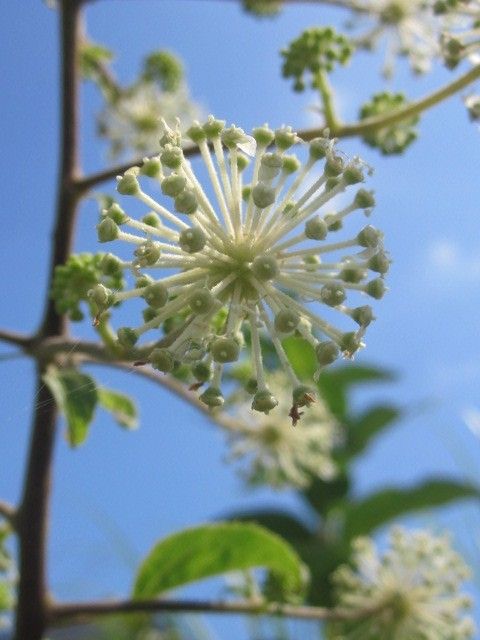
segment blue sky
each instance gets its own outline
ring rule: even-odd
[[[388,281],[390,292],[376,307],[377,322],[368,332],[368,347],[357,360],[389,367],[400,373],[398,383],[357,395],[357,404],[388,397],[409,408],[410,417],[378,442],[356,469],[358,494],[385,483],[410,483],[427,475],[475,473],[480,459],[480,443],[468,430],[463,419],[465,410],[480,407],[478,388],[480,364],[479,320],[480,264],[479,201],[480,132],[468,120],[460,98],[455,96],[422,119],[420,140],[401,158],[386,159],[353,139],[340,144],[348,154],[360,153],[376,170],[372,182],[378,197],[373,223],[383,229],[394,262]],[[134,565],[158,538],[174,530],[204,521],[236,508],[269,503],[297,508],[293,494],[246,490],[223,460],[226,450],[222,434],[189,407],[155,387],[125,374],[97,369],[96,374],[104,383],[138,396],[142,428],[131,435],[116,428],[107,416],[99,414],[87,445],[73,453],[60,437],[56,452],[50,554],[50,577],[54,592],[65,599],[127,594]],[[305,5],[289,6],[278,20],[257,21],[243,14],[235,2],[99,0],[87,10],[89,36],[117,51],[116,71],[125,82],[133,78],[146,51],[167,47],[183,58],[193,96],[214,114],[247,129],[265,122],[303,127],[312,122],[313,94],[296,95],[281,77],[278,51],[310,24],[324,23],[339,13]],[[4,4],[0,39],[2,150],[0,199],[4,232],[0,239],[3,275],[0,326],[28,331],[35,329],[43,300],[54,204],[57,157],[58,70],[57,15],[37,0]],[[31,411],[32,365],[23,358],[1,362],[0,390],[3,418],[0,427],[0,495],[13,501],[18,497]],[[345,120],[353,119],[360,103],[377,90],[381,57],[364,55],[333,76]],[[105,166],[106,149],[95,140],[92,117],[100,105],[94,89],[86,86],[82,96],[82,150],[85,172]],[[474,546],[480,522],[475,508],[465,506],[428,519],[429,524],[452,525],[460,545],[468,549],[479,568],[480,560]],[[439,67],[425,80],[412,79],[401,65],[392,87],[417,98],[451,77]],[[89,202],[82,209],[76,250],[96,250],[96,208]],[[13,351],[4,345],[1,354]],[[88,327],[77,331],[87,336]],[[113,192],[112,183],[103,190]]]

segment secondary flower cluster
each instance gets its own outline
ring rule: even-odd
[[[469,599],[460,592],[461,583],[468,577],[469,571],[462,559],[451,547],[448,537],[435,537],[426,531],[408,532],[398,528],[393,530],[390,537],[390,547],[382,557],[370,539],[364,538],[355,540],[352,562],[353,568],[342,566],[334,575],[339,607],[353,614],[370,611],[372,615],[364,615],[355,621],[335,623],[331,637],[336,640],[359,638],[363,640],[465,640],[473,636],[474,628],[472,620],[463,614],[470,604]]]
[[[117,192],[142,202],[150,210],[141,221],[129,216],[117,203],[104,210],[97,232],[101,243],[118,239],[135,246],[132,260],[123,261],[108,253],[104,260],[131,272],[137,278],[134,289],[117,293],[100,284],[92,288],[89,298],[100,314],[122,300],[137,298],[148,304],[141,327],[122,327],[118,332],[119,343],[135,357],[138,339],[150,332],[155,340],[141,348],[142,360],[161,372],[172,372],[179,363],[189,363],[196,387],[208,385],[199,398],[211,408],[224,405],[221,383],[224,366],[239,360],[246,339],[251,352],[253,409],[266,414],[279,403],[268,387],[263,361],[261,331],[268,332],[282,368],[294,389],[290,414],[294,422],[300,417],[299,409],[314,402],[314,391],[300,383],[282,347],[282,339],[295,331],[313,346],[320,370],[341,356],[351,357],[363,344],[364,332],[374,317],[370,306],[347,306],[348,294],[381,298],[385,292],[384,277],[390,262],[382,247],[382,233],[369,224],[345,240],[330,239],[343,227],[345,218],[357,210],[369,214],[374,203],[373,193],[357,186],[364,180],[365,165],[358,159],[349,160],[337,151],[333,140],[318,138],[310,142],[305,163],[285,151],[300,141],[289,126],[272,131],[267,125],[254,129],[251,136],[210,116],[204,126],[196,123],[187,131],[191,140],[198,145],[211,185],[212,202],[183,153],[179,130],[174,131],[165,126],[159,156],[145,160],[142,167],[134,167],[118,178]],[[345,333],[311,308],[309,302],[320,303],[324,310],[350,319],[356,328]],[[151,197],[140,183],[145,179],[157,184],[165,198],[173,200],[173,210]],[[250,184],[244,185],[243,174],[248,162],[245,153],[254,157]],[[333,209],[332,200],[349,189],[352,193],[347,203]],[[321,214],[316,213],[328,203],[331,208]],[[161,274],[155,279],[146,272]]]

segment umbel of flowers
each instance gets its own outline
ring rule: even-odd
[[[132,297],[145,300],[144,322],[139,326],[118,329],[118,341],[124,349],[144,354],[141,359],[163,373],[172,372],[179,363],[188,363],[202,402],[213,408],[224,404],[221,386],[225,365],[238,361],[244,353],[251,352],[253,409],[267,413],[279,403],[269,389],[262,356],[262,331],[267,333],[292,387],[291,416],[294,422],[300,417],[299,409],[314,402],[314,391],[300,383],[284,351],[282,340],[294,331],[314,347],[319,369],[334,362],[341,354],[350,358],[363,344],[364,331],[374,318],[369,305],[351,306],[346,302],[349,295],[381,298],[385,291],[383,276],[390,265],[382,246],[382,234],[369,224],[345,239],[336,238],[347,216],[358,210],[368,215],[375,202],[372,193],[358,186],[364,180],[365,166],[359,159],[348,160],[336,150],[334,141],[319,137],[308,145],[308,157],[304,163],[286,151],[300,141],[289,126],[272,131],[267,125],[254,129],[251,136],[210,116],[203,126],[195,122],[187,134],[199,148],[210,182],[208,195],[184,155],[179,131],[166,127],[160,142],[160,154],[118,177],[117,192],[142,202],[149,210],[141,221],[130,216],[116,203],[104,210],[97,230],[100,242],[119,240],[134,245],[133,258],[126,262],[110,254],[105,257],[105,270],[121,267],[137,278],[133,289],[117,293],[98,283],[90,292],[90,299],[100,317],[113,305]],[[349,319],[351,330],[344,332],[325,318],[319,307]],[[332,199],[348,191],[349,202],[333,210]],[[147,182],[154,180],[164,196],[160,202],[146,192],[156,185]],[[249,162],[245,153],[253,157],[251,179],[244,185],[244,172]],[[153,336],[153,341],[140,347],[144,333]]]

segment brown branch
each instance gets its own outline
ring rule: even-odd
[[[280,616],[297,619],[325,621],[348,620],[360,620],[372,615],[375,611],[371,610],[355,611],[320,607],[296,606],[277,603],[267,603],[256,601],[230,601],[174,600],[155,599],[149,600],[126,600],[101,601],[88,603],[74,603],[54,604],[50,606],[50,613],[49,622],[51,626],[57,626],[67,621],[85,621],[97,616],[137,612],[191,612]]]
[[[47,553],[48,514],[57,411],[51,393],[42,382],[42,367],[39,363],[37,370],[35,408],[22,497],[17,516],[17,529],[19,540],[19,581],[16,620],[14,640],[41,640],[46,627],[47,611],[46,557]],[[62,116],[60,158],[57,203],[49,281],[47,291],[51,288],[55,267],[65,262],[71,251],[78,202],[80,195],[76,188],[75,181],[78,171],[78,67],[77,63],[82,0],[64,0],[59,4],[61,44],[61,112]],[[57,314],[53,301],[47,293],[43,320],[36,339],[41,340],[46,337],[66,334],[67,326],[65,318]]]
[[[32,342],[32,338],[28,335],[17,332],[4,329],[0,329],[0,341],[6,342],[17,346],[22,347],[28,346]]]

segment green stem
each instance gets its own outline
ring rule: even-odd
[[[341,125],[336,116],[333,97],[333,93],[327,74],[321,69],[315,76],[315,86],[319,91],[322,102],[326,127],[328,127],[330,131],[335,131],[339,129]]]

